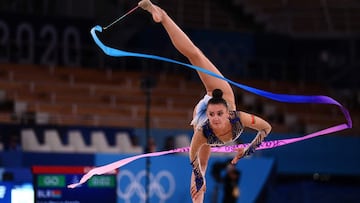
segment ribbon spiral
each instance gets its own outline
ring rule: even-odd
[[[129,52],[112,48],[105,45],[100,41],[96,34],[96,31],[102,32],[102,27],[98,25],[91,29],[91,34],[95,42],[102,50],[107,55],[117,57],[138,57],[157,60],[177,64],[206,73],[212,76],[223,80],[237,87],[254,94],[273,100],[281,102],[292,103],[328,104],[336,105],[340,108],[346,120],[346,123],[341,124],[331,127],[300,137],[287,139],[267,141],[262,143],[256,150],[260,150],[278,147],[296,142],[335,132],[350,128],[352,127],[352,121],[348,110],[335,100],[327,96],[317,95],[308,96],[302,95],[276,94],[234,82],[222,76],[197,66],[181,62],[171,59],[159,56],[139,53]],[[83,176],[79,182],[67,186],[73,188],[85,182],[94,175],[100,175],[121,167],[131,162],[141,158],[160,156],[173,153],[187,152],[191,149],[188,147],[184,147],[166,151],[157,152],[142,154],[124,159],[102,166],[93,169]],[[241,144],[232,146],[215,147],[211,148],[211,152],[224,152],[228,153],[237,151],[235,149],[246,147],[249,143],[245,144]]]

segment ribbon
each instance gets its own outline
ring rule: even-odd
[[[262,143],[256,150],[260,150],[274,148],[308,139],[327,134],[347,129],[352,127],[352,121],[348,110],[335,100],[327,96],[317,95],[310,96],[300,95],[278,94],[272,93],[234,82],[222,76],[197,66],[181,62],[171,59],[159,56],[146,54],[129,52],[112,48],[104,45],[97,36],[95,31],[102,32],[102,27],[97,25],[91,29],[91,34],[95,42],[102,50],[107,55],[115,57],[123,57],[127,56],[132,57],[139,57],[163,61],[177,64],[203,72],[217,78],[224,80],[233,85],[251,93],[280,102],[293,103],[331,104],[338,106],[341,110],[347,122],[331,127],[300,137],[287,139],[267,141]],[[78,183],[68,185],[69,188],[74,188],[84,183],[94,175],[101,175],[112,171],[140,158],[161,156],[168,154],[185,152],[189,152],[190,147],[185,147],[166,151],[156,152],[143,154],[127,158],[102,166],[94,168],[84,175]],[[250,144],[249,143],[230,146],[212,147],[211,152],[228,153],[235,152],[240,148],[244,148]]]

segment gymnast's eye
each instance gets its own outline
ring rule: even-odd
[[[209,112],[209,115],[210,117],[214,117],[216,115],[220,117],[225,113],[223,111],[219,111],[217,112]]]

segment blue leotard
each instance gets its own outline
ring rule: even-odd
[[[203,99],[199,101],[199,102],[196,107],[196,112],[194,118],[191,123],[191,125],[195,125],[196,129],[202,130],[204,135],[207,139],[207,143],[212,146],[217,146],[226,144],[217,137],[211,128],[209,124],[209,121],[206,114],[206,109],[208,101],[212,98],[208,95],[205,95]],[[244,128],[238,115],[236,111],[230,111],[230,117],[229,119],[231,123],[232,127],[232,141],[236,140],[241,134]]]
[[[208,119],[202,127],[203,133],[204,135],[207,139],[207,144],[209,144],[211,146],[219,146],[227,144],[218,138],[213,131],[210,126],[209,120]],[[244,128],[236,111],[231,111],[230,114],[230,118],[229,118],[232,128],[232,140],[230,141],[235,141],[241,134],[242,133]]]

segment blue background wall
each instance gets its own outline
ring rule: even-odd
[[[276,148],[258,151],[253,155],[257,157],[267,157],[275,159],[278,173],[297,174],[302,174],[323,173],[343,175],[353,175],[360,176],[360,137],[355,135],[344,135],[330,134],[291,144]],[[187,134],[191,140],[192,131],[186,131],[182,130],[170,132],[165,130],[153,129],[149,132],[160,146],[164,143],[164,137],[171,135],[175,136],[179,134]],[[291,138],[303,136],[299,134],[287,134],[271,133],[265,140],[274,140]],[[255,134],[250,132],[246,132],[239,138],[244,142],[249,142],[254,138]],[[142,129],[136,129],[133,133],[144,139],[140,139],[141,143],[145,143],[145,131]]]
[[[356,202],[359,196],[360,186],[347,181],[340,183],[315,182],[311,179],[295,181],[291,178],[286,182],[276,182],[276,176],[311,177],[318,175],[341,176],[358,184],[360,175],[360,138],[356,136],[331,134],[277,148],[259,151],[252,157],[241,160],[236,166],[242,175],[239,183],[241,191],[240,202],[254,202],[260,198],[264,198],[269,202],[298,202],[311,203],[314,197],[320,200],[317,202]],[[98,166],[130,156],[125,154],[118,155],[112,154],[89,154],[25,153],[21,151],[2,151],[0,155],[1,164],[6,170],[15,174],[15,182],[27,182],[32,181],[31,173],[27,170],[34,165],[75,165]],[[150,172],[158,179],[155,183],[152,198],[152,202],[161,202],[161,194],[172,192],[165,190],[161,192],[162,188],[166,189],[173,188],[175,192],[169,197],[162,196],[165,202],[175,202],[179,199],[183,202],[190,202],[189,187],[191,169],[187,155],[167,155],[167,156],[151,158]],[[207,185],[206,202],[210,202],[214,197],[216,186],[223,187],[217,184],[211,174],[212,164],[228,161],[232,155],[213,155],[210,160],[207,175]],[[187,134],[190,138],[192,132],[183,130],[171,131],[152,129],[151,134],[158,144],[158,151],[164,143],[165,137],[170,135]],[[130,164],[120,169],[120,174],[140,176],[146,167],[145,158]],[[122,177],[118,187],[118,193],[128,193],[137,202],[142,199],[138,188],[130,194],[129,179]],[[266,139],[271,140],[302,136],[297,134],[279,134],[273,133]],[[131,132],[133,136],[144,138],[144,129],[137,129]],[[255,134],[247,132],[241,136],[242,141],[249,142]],[[164,178],[172,176],[175,183],[175,187],[166,187],[172,184],[171,179]],[[117,129],[111,129],[109,135],[110,141],[112,136]],[[140,181],[143,189],[145,181],[143,176]],[[119,195],[119,202],[125,202],[123,196]],[[219,192],[217,199],[221,199],[223,193]],[[43,125],[40,130],[47,129]],[[61,129],[64,133],[69,129]],[[86,129],[87,134],[92,129]],[[318,197],[320,193],[326,196]],[[11,126],[18,129],[22,127]],[[144,139],[139,140],[144,144]]]
[[[189,188],[190,184],[191,168],[188,157],[183,155],[169,155],[167,156],[151,158],[150,172],[154,177],[150,191],[151,197],[150,202],[191,202]],[[241,194],[239,202],[246,203],[254,202],[262,189],[273,167],[274,161],[271,159],[257,158],[245,159],[235,166],[242,174],[239,181]],[[119,203],[129,202],[129,197],[131,202],[141,202],[145,199],[141,199],[142,195],[141,191],[145,191],[145,172],[146,160],[142,159],[125,166],[120,169],[118,177],[118,189]],[[213,157],[209,162],[209,166],[206,178],[207,186],[207,190],[204,202],[211,203],[216,183],[210,172],[214,163],[228,160],[223,157]],[[98,154],[95,159],[96,165],[103,165],[115,161],[128,156],[110,155]],[[142,182],[141,187],[136,187],[136,181]],[[219,193],[219,199],[221,199],[222,193]],[[127,175],[121,175],[125,173]]]

